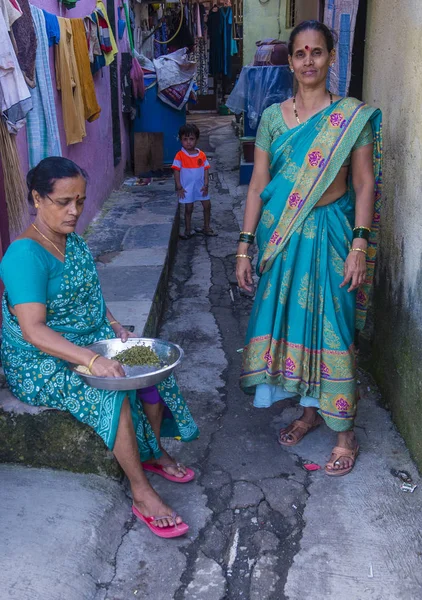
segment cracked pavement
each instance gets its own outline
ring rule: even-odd
[[[130,514],[130,497],[123,485],[98,477],[1,465],[0,505],[10,514],[17,495],[24,506],[14,521],[0,524],[4,541],[20,533],[24,547],[26,530],[36,531],[37,539],[31,546],[39,549],[26,569],[25,576],[6,596],[2,595],[0,570],[0,599],[37,600],[241,600],[414,600],[422,597],[422,523],[420,478],[403,442],[382,405],[376,386],[364,372],[359,374],[361,398],[356,430],[362,452],[351,475],[337,479],[325,477],[323,470],[308,473],[302,466],[308,460],[324,466],[337,437],[324,424],[294,448],[281,448],[276,441],[277,430],[301,414],[294,397],[267,410],[252,408],[252,399],[241,392],[238,383],[243,342],[252,299],[238,292],[234,273],[236,245],[246,190],[237,186],[238,145],[229,118],[204,116],[195,117],[203,134],[199,145],[211,158],[213,173],[211,186],[213,225],[220,235],[212,239],[198,235],[179,244],[169,286],[167,307],[159,336],[181,344],[186,356],[176,374],[201,432],[200,439],[187,445],[173,440],[164,442],[170,453],[196,470],[196,480],[185,485],[175,484],[151,474],[152,485],[191,525],[187,537],[170,540],[158,538]],[[54,493],[55,514],[44,521],[33,510],[33,488],[42,478],[43,504],[48,505],[49,493]],[[403,493],[391,469],[407,469],[419,486],[413,494]],[[58,570],[55,555],[65,556],[66,570]],[[194,225],[200,226],[202,215],[199,206],[194,212]],[[14,569],[3,552],[2,569]],[[42,525],[31,523],[35,513]]]
[[[173,441],[166,444],[169,451],[196,470],[196,480],[183,487],[153,476],[154,487],[182,514],[191,527],[187,539],[164,541],[153,537],[140,522],[133,522],[116,556],[116,578],[95,600],[124,600],[135,597],[165,600],[301,600],[306,597],[312,600],[415,599],[422,595],[421,559],[422,553],[420,491],[405,495],[390,472],[391,468],[407,469],[418,483],[418,475],[402,440],[379,402],[378,391],[365,373],[360,375],[362,397],[357,429],[362,453],[351,476],[334,480],[324,476],[323,471],[307,472],[302,466],[307,459],[324,466],[336,437],[325,425],[304,440],[297,448],[281,449],[275,440],[278,429],[300,414],[295,398],[265,410],[253,409],[251,400],[239,390],[238,379],[244,334],[252,302],[251,298],[238,292],[234,273],[236,244],[246,189],[237,187],[237,142],[228,118],[195,117],[203,134],[199,144],[211,157],[213,166],[212,193],[213,224],[219,233],[217,239],[198,236],[180,243],[169,286],[167,307],[160,335],[181,344],[186,354],[177,376],[202,433],[198,441],[183,445]],[[194,224],[200,227],[202,214],[199,206],[194,213]]]

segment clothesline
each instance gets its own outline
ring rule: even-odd
[[[86,135],[85,120],[91,122],[99,117],[101,109],[97,101],[92,75],[100,69],[111,64],[114,60],[118,50],[103,1],[97,0],[93,12],[84,18],[70,18],[60,17],[33,5],[27,0],[2,0],[0,11],[0,67],[5,74],[0,79],[0,113],[10,133],[15,134],[27,123],[28,152],[31,167],[50,154],[61,155],[60,141],[50,68],[49,47],[55,46],[55,61],[56,85],[61,94],[63,118],[67,145],[81,142]],[[14,37],[13,43],[9,33]]]

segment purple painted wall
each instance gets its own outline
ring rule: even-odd
[[[82,143],[66,146],[62,115],[61,95],[55,88],[54,55],[54,49],[51,49],[50,61],[55,93],[56,105],[63,155],[73,160],[87,171],[90,177],[85,208],[78,224],[77,232],[82,232],[91,221],[107,198],[113,188],[118,187],[123,179],[124,171],[129,155],[129,133],[120,110],[122,149],[122,157],[119,164],[115,169],[113,158],[112,118],[110,92],[110,72],[108,67],[104,67],[94,78],[97,99],[102,109],[100,117],[92,123],[86,123],[86,130],[87,134]],[[96,5],[96,0],[79,0],[75,9],[67,10],[61,7],[56,0],[31,0],[32,4],[59,16],[67,18],[74,18],[83,17],[92,12]],[[22,130],[18,136],[18,145],[24,174],[28,169],[28,160],[26,131]],[[115,37],[120,51],[128,51],[128,44],[125,32],[124,38],[120,41]],[[118,62],[119,84],[120,91],[120,52],[116,58]],[[116,19],[117,24],[117,1],[115,1]],[[107,0],[102,1],[107,7]]]

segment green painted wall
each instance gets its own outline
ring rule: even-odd
[[[257,0],[244,0],[244,51],[243,64],[247,65],[252,62],[255,52],[256,47],[255,45],[256,41],[271,37],[285,41],[288,39],[290,31],[285,29],[286,21],[286,0],[269,0],[266,4],[262,4]]]
[[[422,22],[422,2],[418,0],[399,2],[395,0],[371,0],[368,5],[368,17],[366,34],[364,100],[383,109],[384,167],[384,197],[381,224],[380,246],[374,304],[374,333],[372,367],[377,382],[396,423],[418,463],[422,469],[422,232],[421,176],[422,154],[422,65],[420,57]]]

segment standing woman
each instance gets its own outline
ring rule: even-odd
[[[289,63],[298,83],[297,95],[280,104],[274,104],[264,111],[257,135],[254,170],[248,193],[242,232],[240,236],[237,257],[237,280],[242,289],[252,290],[252,271],[248,250],[256,235],[259,250],[257,272],[260,278],[248,327],[240,384],[246,392],[255,394],[254,407],[270,407],[274,402],[299,394],[304,414],[279,433],[279,444],[293,447],[309,432],[324,422],[339,435],[337,443],[325,468],[326,475],[337,476],[348,474],[353,468],[359,448],[353,431],[357,396],[354,340],[355,330],[363,327],[373,277],[381,186],[381,112],[353,98],[335,97],[325,86],[328,70],[335,60],[333,33],[319,21],[305,21],[293,30],[289,42]]]

